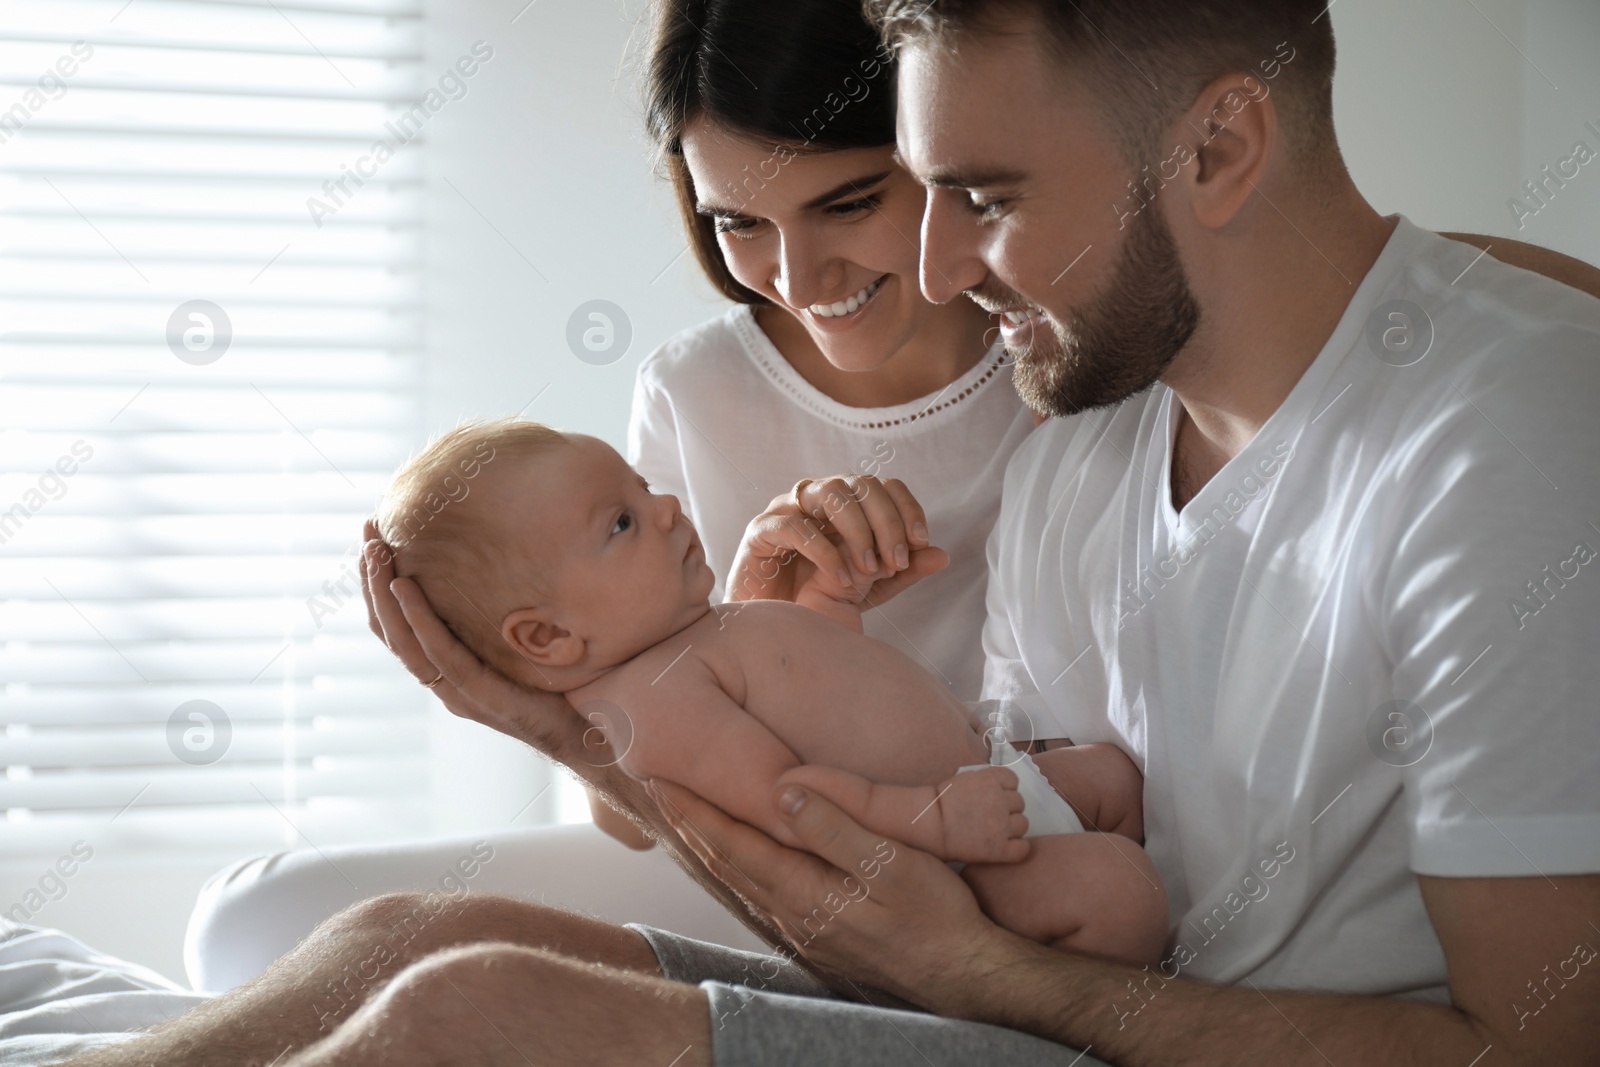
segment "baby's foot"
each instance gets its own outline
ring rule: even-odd
[[[970,863],[1016,863],[1027,857],[1030,848],[1024,838],[1028,827],[1023,800],[1017,789],[1018,780],[1015,772],[1003,767],[988,767],[959,773],[939,785],[938,804],[943,830],[944,847],[942,858]]]

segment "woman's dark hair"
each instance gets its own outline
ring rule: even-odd
[[[773,156],[740,180],[751,193],[769,182],[788,159],[805,152],[889,145],[896,139],[893,60],[863,16],[860,0],[657,0],[646,74],[646,118],[664,170],[673,185],[680,212],[698,262],[719,292],[740,304],[765,304],[768,300],[735,280],[722,257],[712,219],[697,213],[694,186],[683,156],[682,137],[687,125],[702,116],[734,133],[773,145]]]

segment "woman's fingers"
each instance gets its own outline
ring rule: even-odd
[[[887,479],[882,484],[887,494],[896,506],[900,517],[909,538],[909,544],[912,550],[930,545],[930,536],[925,511],[904,483],[898,479]]]
[[[875,532],[857,497],[866,498],[872,490],[853,479],[833,477],[814,482],[805,489],[801,496],[802,507],[810,516],[830,522],[848,548],[857,569],[864,574],[878,574],[882,562],[877,551]]]
[[[929,544],[929,535],[925,511],[902,481],[895,479],[882,480],[869,476],[840,476],[812,483],[802,494],[802,505],[811,515],[827,517],[844,540],[862,573],[870,574],[903,571],[909,564],[910,553]]]
[[[901,503],[889,490],[889,483],[873,479],[874,484],[869,485],[866,492],[859,497],[858,504],[865,514],[877,543],[879,556],[885,563],[885,569],[896,573],[909,566],[909,554],[912,546],[909,534],[909,525],[902,514]]]
[[[814,520],[802,514],[791,504],[782,509],[773,509],[750,523],[729,579],[726,596],[728,600],[771,599],[793,599],[799,584],[792,570],[795,557],[802,557],[824,574],[833,576],[842,591],[851,587],[850,574],[840,550],[824,535]]]
[[[844,554],[830,538],[820,533],[813,525],[806,526],[813,521],[797,514],[789,517],[783,526],[782,533],[784,548],[797,554],[806,560],[823,575],[831,575],[842,593],[850,589],[852,585],[851,573]]]
[[[942,548],[930,547],[914,550],[911,554],[911,566],[905,570],[876,582],[866,594],[866,603],[873,607],[881,605],[922,579],[943,569],[949,564],[949,556]]]

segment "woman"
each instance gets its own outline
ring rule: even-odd
[[[853,0],[800,0],[780,5],[734,0],[670,0],[659,4],[646,81],[647,120],[699,263],[717,290],[736,304],[728,314],[670,339],[639,368],[629,439],[630,459],[658,491],[679,495],[703,540],[713,572],[728,575],[748,521],[802,479],[840,474],[857,480],[858,503],[837,484],[805,489],[801,504],[842,530],[864,573],[905,570],[913,547],[898,530],[899,501],[859,483],[862,478],[897,479],[914,491],[932,540],[949,554],[949,565],[866,618],[867,633],[894,645],[943,678],[962,700],[976,701],[981,684],[985,541],[998,507],[1001,473],[1032,423],[1015,393],[991,317],[966,299],[940,306],[923,299],[917,278],[923,188],[894,162],[894,73]],[[769,591],[742,587],[728,592],[737,600]]]

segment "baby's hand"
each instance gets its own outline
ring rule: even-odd
[[[944,842],[942,858],[972,863],[1015,863],[1027,858],[1031,847],[1024,839],[1028,826],[1015,772],[1003,767],[990,767],[957,774],[939,785],[937,802],[943,828]]]

